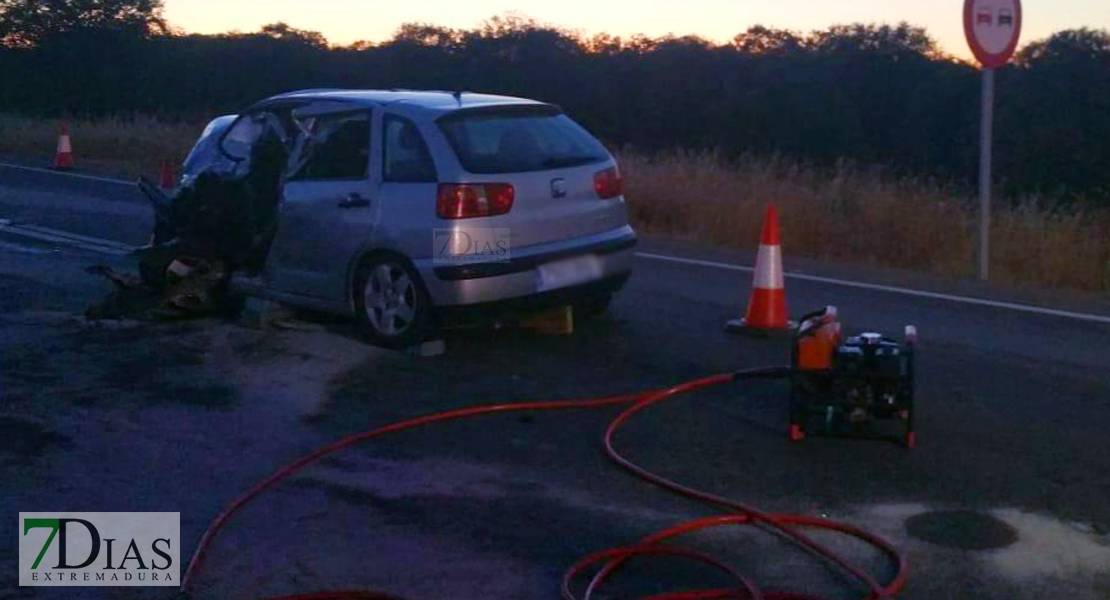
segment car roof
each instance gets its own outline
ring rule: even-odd
[[[431,118],[461,109],[506,105],[524,105],[547,106],[545,103],[517,97],[467,92],[404,90],[356,90],[334,89],[314,89],[290,92],[269,98],[264,103],[293,99],[315,101],[328,101],[349,103],[357,107],[391,106],[407,113],[420,113]]]

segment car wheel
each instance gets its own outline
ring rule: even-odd
[[[398,349],[418,344],[424,341],[431,322],[431,302],[419,277],[406,260],[394,255],[383,254],[374,256],[364,261],[358,273],[354,290],[355,302],[363,329],[371,342],[384,347]]]

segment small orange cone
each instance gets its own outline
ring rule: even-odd
[[[729,321],[726,326],[727,332],[769,336],[794,332],[797,324],[789,320],[786,306],[778,213],[775,204],[767,207],[756,263],[752,289],[746,314],[743,319]]]
[[[171,190],[175,188],[174,173],[170,161],[164,160],[161,165],[159,181],[159,187],[165,190]]]
[[[60,170],[66,170],[71,169],[75,166],[74,163],[72,145],[67,124],[63,122],[58,142],[53,168]]]

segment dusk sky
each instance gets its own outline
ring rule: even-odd
[[[166,15],[172,24],[188,32],[215,33],[237,30],[246,32],[258,30],[263,24],[284,21],[297,28],[321,31],[333,44],[347,44],[360,40],[380,41],[389,38],[403,22],[425,22],[456,28],[469,28],[491,16],[513,12],[547,23],[590,34],[604,32],[624,36],[638,32],[651,36],[696,34],[720,43],[755,24],[804,31],[825,28],[833,24],[856,22],[896,23],[902,20],[925,27],[946,51],[961,56],[969,55],[962,35],[961,0],[517,0],[446,0],[384,1],[352,0],[165,0]],[[1022,42],[1041,38],[1061,29],[1085,27],[1110,30],[1110,3],[1105,0],[1031,0],[1024,3],[1025,23]]]

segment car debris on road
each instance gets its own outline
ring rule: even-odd
[[[170,320],[217,314],[226,308],[227,299],[221,296],[221,285],[226,285],[227,272],[221,263],[210,264],[203,260],[182,258],[173,261],[167,269],[161,288],[152,287],[139,276],[119,272],[107,266],[95,265],[85,269],[91,274],[104,276],[116,286],[105,299],[87,309],[85,317],[94,320],[148,317],[153,319]]]

